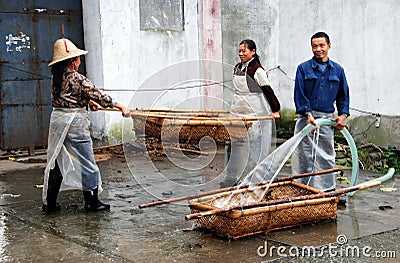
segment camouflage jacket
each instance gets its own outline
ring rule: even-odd
[[[83,75],[73,70],[67,68],[64,72],[62,85],[61,92],[57,92],[54,86],[52,88],[52,107],[71,108],[80,108],[87,107],[90,99],[91,100],[95,101],[103,107],[113,107],[114,105],[112,98],[108,95],[103,93],[87,78]]]

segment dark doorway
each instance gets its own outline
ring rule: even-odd
[[[47,65],[53,58],[53,45],[56,40],[62,37],[62,26],[64,26],[65,37],[72,40],[78,47],[84,48],[83,34],[82,7],[81,0],[56,1],[48,0],[20,0],[18,1],[0,1],[0,112],[1,116],[0,129],[0,148],[4,150],[23,148],[27,147],[31,150],[39,146],[46,146],[51,108],[51,76],[50,69]],[[81,70],[84,71],[84,61],[82,61]]]

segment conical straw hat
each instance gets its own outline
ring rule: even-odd
[[[84,55],[88,53],[88,51],[82,50],[76,47],[70,40],[63,38],[57,40],[54,45],[54,53],[53,60],[47,66],[51,66],[56,63],[62,61],[75,57],[82,55]]]

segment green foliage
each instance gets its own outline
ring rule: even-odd
[[[384,172],[388,172],[386,171],[390,168],[394,168],[396,171],[400,171],[400,154],[399,152],[395,152],[391,150],[388,150],[383,153],[383,159],[385,160],[384,165]]]
[[[400,170],[400,151],[382,148],[372,144],[362,145],[357,149],[360,168],[361,169],[382,173],[386,173],[389,168],[394,168],[398,173]],[[345,169],[352,169],[352,162],[351,153],[347,141],[341,132],[335,130],[334,134],[335,138],[336,166]],[[297,116],[294,110],[289,110],[285,109],[280,111],[281,118],[276,121],[276,130],[278,138],[289,139],[294,135],[294,130]]]
[[[118,123],[114,124],[110,129],[108,133],[108,144],[112,145],[113,144],[118,144],[123,142],[124,141],[134,141],[135,139],[135,135],[133,129],[133,125],[132,121],[127,120],[123,120]]]
[[[390,149],[380,148],[374,145],[370,144],[359,148],[358,151],[358,155],[361,167],[361,168],[369,170],[375,172],[386,173],[389,168],[393,168],[397,171],[400,171],[400,152],[397,152]]]
[[[284,109],[280,111],[280,117],[281,118],[276,121],[276,130],[277,136],[278,138],[289,139],[294,135],[294,131],[297,115],[296,115],[294,110]]]
[[[344,144],[348,144],[346,139],[343,134],[339,131],[338,130],[334,130],[334,139],[336,143]]]

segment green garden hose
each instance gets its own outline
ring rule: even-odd
[[[355,186],[357,182],[359,171],[359,165],[358,154],[356,146],[354,141],[349,131],[344,127],[341,132],[345,138],[350,148],[352,159],[352,174],[350,182],[350,187]],[[359,184],[361,185],[377,181],[384,182],[388,180],[394,176],[395,169],[391,167],[385,175],[375,179]],[[315,120],[317,126],[332,126],[336,124],[335,122],[329,119],[320,118]],[[316,127],[309,123],[301,132],[303,137],[310,133]],[[355,191],[348,193],[349,196],[352,196],[357,192]]]
[[[354,141],[351,135],[347,129],[343,128],[341,132],[345,138],[350,148],[352,159],[352,174],[350,182],[350,186],[354,186],[356,184],[358,176],[359,171],[358,158],[358,154],[356,146]],[[328,119],[321,118],[315,120],[317,126],[332,126],[336,124],[336,122],[335,122],[330,119]],[[315,129],[315,125],[309,124],[301,130],[302,136],[303,137],[304,137],[308,134],[314,129]]]

